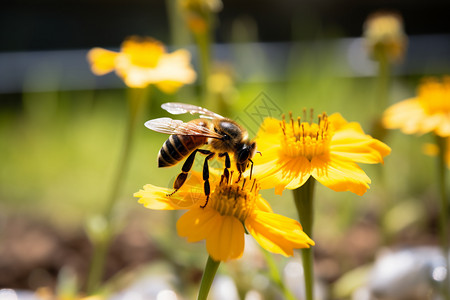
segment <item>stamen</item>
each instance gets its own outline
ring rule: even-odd
[[[282,122],[280,122],[280,126],[282,130],[284,136],[286,139],[286,134],[284,125],[285,125],[284,121]]]
[[[292,129],[281,126],[284,137],[281,141],[282,144],[281,149],[287,157],[297,157],[302,156],[310,160],[314,157],[329,151],[329,146],[333,133],[325,112],[317,115],[316,123],[313,122],[314,113],[313,109],[309,110],[309,119],[305,123],[308,113],[306,109],[302,111],[304,116],[303,123],[301,118],[297,116],[297,124],[294,123],[294,119],[291,112],[289,115],[290,117],[290,125]]]
[[[292,111],[289,112],[291,126],[292,128],[293,131],[294,129],[294,123],[293,118]]]
[[[253,191],[254,185],[255,187],[256,179],[254,179],[253,182],[252,186],[250,190],[251,191]]]

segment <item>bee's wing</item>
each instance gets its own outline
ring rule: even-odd
[[[224,117],[205,108],[189,104],[184,103],[168,102],[170,103],[165,103],[161,105],[162,108],[170,113],[175,115],[187,113],[194,114],[200,114],[201,118],[215,119],[213,118],[223,119]]]
[[[163,118],[153,119],[146,122],[145,125],[148,128],[157,132],[168,134],[187,135],[208,137],[220,139],[223,137],[214,131],[204,126],[194,123],[190,122],[186,123],[180,120],[174,120],[170,118],[165,117]]]

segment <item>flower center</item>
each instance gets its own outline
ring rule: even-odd
[[[441,113],[445,113],[450,114],[450,77],[445,77],[442,81],[442,83],[435,79],[431,79],[424,83],[420,85],[418,93],[418,98],[420,103],[425,110],[429,114]]]
[[[290,123],[286,122],[284,117],[280,124],[284,137],[281,143],[281,147],[282,155],[292,158],[302,156],[311,161],[313,157],[329,152],[330,141],[334,133],[331,127],[326,114],[324,113],[318,116],[318,123],[312,123],[312,115],[309,122],[302,122],[299,116],[295,122],[290,112]],[[306,111],[304,111],[304,119],[306,119]]]
[[[236,182],[233,179],[233,173],[232,171],[228,183],[223,174],[220,183],[216,187],[209,200],[212,207],[222,215],[233,216],[240,220],[243,224],[246,218],[251,214],[254,209],[260,188],[255,179],[250,181],[245,178]]]

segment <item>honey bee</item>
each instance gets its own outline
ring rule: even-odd
[[[225,162],[224,175],[228,182],[229,174],[228,170],[231,166],[229,152],[233,155],[239,175],[239,178],[251,163],[250,178],[253,167],[253,161],[251,160],[256,151],[256,143],[249,139],[247,131],[236,122],[199,106],[181,103],[163,103],[161,107],[168,112],[175,115],[187,113],[194,114],[200,114],[200,119],[195,119],[188,122],[184,122],[180,120],[174,120],[167,117],[150,120],[145,123],[146,127],[160,133],[170,134],[170,136],[164,143],[158,154],[158,167],[167,167],[175,165],[187,157],[182,167],[182,171],[177,177],[174,183],[174,190],[169,196],[173,194],[182,187],[192,167],[196,154],[200,153],[206,156],[203,167],[204,192],[206,196],[206,203],[200,207],[204,208],[207,205],[210,193],[209,172],[208,160],[212,159],[216,153],[221,157],[225,157]],[[206,149],[200,148],[206,145]]]

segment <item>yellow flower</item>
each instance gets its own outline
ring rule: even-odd
[[[365,43],[371,57],[378,60],[386,58],[393,63],[402,59],[406,50],[407,38],[406,34],[404,33],[402,17],[396,13],[388,12],[377,12],[368,16],[368,17],[364,24],[364,31]]]
[[[189,28],[194,34],[204,34],[208,32],[211,28],[212,16],[217,13],[222,9],[223,5],[222,0],[178,0],[178,2],[180,9],[183,14]]]
[[[422,134],[432,132],[440,136],[445,137],[450,136],[450,76],[445,76],[441,82],[433,78],[426,79],[418,88],[418,96],[400,102],[393,105],[386,110],[383,117],[383,125],[389,129],[400,129],[406,134]]]
[[[275,187],[275,192],[280,195],[284,189],[295,189],[303,185],[311,176],[324,185],[336,191],[350,191],[359,195],[364,194],[369,187],[370,179],[356,163],[366,163],[370,164],[383,162],[383,157],[390,153],[390,148],[380,141],[365,134],[359,124],[355,122],[349,123],[339,114],[334,114],[328,117],[325,113],[320,115],[318,123],[306,122],[301,122],[300,118],[294,121],[291,114],[289,122],[269,118],[265,119],[257,135],[256,142],[258,149],[263,155],[256,155],[253,159],[255,165],[254,172],[262,176],[261,183],[263,188]]]
[[[429,156],[436,156],[439,154],[440,150],[437,144],[427,143],[423,145],[422,149],[425,154]],[[450,137],[448,137],[444,140],[446,140],[445,145],[445,149],[446,149],[444,157],[447,168],[450,168]]]
[[[217,177],[211,179],[211,194],[206,207],[201,208],[205,203],[205,196],[203,190],[203,181],[199,172],[193,172],[181,189],[171,196],[166,195],[173,190],[147,184],[144,189],[134,194],[145,207],[158,210],[189,209],[186,213],[180,217],[177,223],[177,229],[179,236],[186,237],[189,242],[197,242],[206,239],[206,248],[211,257],[217,261],[225,261],[241,257],[244,249],[244,232],[250,233],[262,247],[269,251],[287,256],[293,255],[293,248],[308,248],[315,243],[302,231],[300,223],[289,218],[273,213],[269,205],[259,194],[260,186],[256,180],[240,179],[237,183],[232,173],[228,182],[222,177],[219,181]]]
[[[120,76],[129,87],[142,88],[154,83],[161,91],[168,93],[172,93],[185,84],[193,83],[197,76],[190,63],[190,54],[187,50],[181,49],[171,53],[167,53],[162,43],[150,38],[141,38],[133,36],[127,39],[122,43],[120,52],[115,52],[100,48],[94,48],[89,51],[88,57],[93,73],[97,75],[102,75],[114,71]]]
[[[202,12],[206,11],[218,13],[223,7],[223,4],[221,0],[179,0],[179,3],[182,9],[195,12]]]

